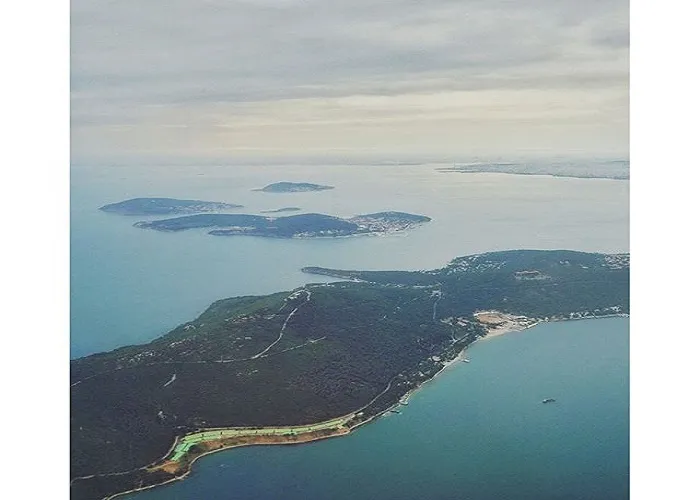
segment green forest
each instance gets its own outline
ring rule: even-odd
[[[200,316],[153,341],[71,361],[71,478],[133,470],[158,460],[168,451],[176,436],[202,428],[238,426],[273,426],[308,424],[355,412],[364,407],[366,417],[388,410],[406,392],[431,377],[464,348],[486,332],[472,315],[477,310],[496,310],[538,318],[564,319],[573,314],[596,316],[629,312],[629,254],[612,255],[562,251],[533,251],[519,250],[460,257],[441,269],[426,271],[347,271],[305,267],[305,272],[330,275],[354,281],[307,285],[296,290],[263,296],[236,297],[215,302]],[[97,498],[85,480],[79,482],[83,498]],[[120,476],[107,476],[93,481],[117,485]],[[465,319],[459,326],[447,320],[458,317]]]

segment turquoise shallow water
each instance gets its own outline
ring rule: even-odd
[[[467,350],[471,363],[457,363],[413,395],[401,414],[383,417],[348,436],[304,445],[242,448],[211,455],[198,461],[191,476],[182,482],[129,496],[130,500],[261,499],[448,499],[603,500],[628,498],[629,428],[629,319],[622,318],[551,323],[477,343]],[[555,403],[543,405],[540,400],[549,397],[557,398]]]

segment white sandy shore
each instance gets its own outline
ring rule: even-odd
[[[506,326],[490,328],[487,328],[487,335],[476,340],[488,340],[495,337],[501,336],[505,334],[525,330],[541,324],[544,321],[538,321],[534,323],[527,326],[525,326],[510,324]]]
[[[451,360],[445,363],[441,369],[430,378],[424,381],[400,398],[401,402],[406,403],[413,394],[430,382],[434,380],[447,369],[468,358],[466,354],[470,346],[477,342],[501,336],[508,333],[525,330],[546,322],[592,319],[599,319],[609,317],[630,317],[624,313],[596,316],[569,318],[549,318],[545,320],[511,315],[495,311],[484,311],[480,313],[490,316],[491,321],[485,321],[481,322],[487,331],[487,335],[479,338],[465,347]],[[241,444],[208,451],[195,458],[185,474],[161,483],[114,494],[105,499],[110,500],[128,494],[153,488],[177,481],[184,480],[192,472],[192,465],[197,460],[207,455],[242,446],[250,446],[250,444]],[[376,414],[370,418],[351,426],[347,427],[347,432],[325,436],[310,440],[315,441],[344,436],[386,414],[392,409],[403,406],[398,403]],[[177,443],[177,439],[165,456],[169,456]],[[273,443],[276,444],[304,444],[301,442]],[[474,316],[479,319],[479,312]],[[493,320],[497,316],[498,321]]]
[[[483,312],[491,316],[498,315],[503,321],[497,324],[485,321],[480,323],[486,328],[487,335],[476,340],[486,340],[503,335],[508,333],[526,330],[541,324],[550,322],[569,321],[599,319],[613,317],[630,317],[625,313],[618,313],[594,316],[572,317],[552,317],[544,319],[526,318],[523,322],[522,318],[494,311]],[[479,319],[478,313],[474,315]]]

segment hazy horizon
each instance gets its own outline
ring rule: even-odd
[[[629,124],[629,4],[621,0],[587,2],[540,0],[530,2],[469,0],[441,0],[422,5],[408,0],[335,2],[274,0],[136,2],[128,0],[108,4],[74,0],[71,13],[71,161],[76,164],[161,164],[246,162],[469,161],[477,158],[533,156],[628,158]]]

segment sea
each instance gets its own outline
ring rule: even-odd
[[[434,269],[458,256],[504,249],[566,249],[603,252],[629,251],[629,180],[494,173],[463,173],[440,170],[446,165],[403,165],[137,166],[71,167],[71,358],[75,358],[129,344],[148,342],[200,314],[214,300],[231,296],[266,294],[325,279],[301,273],[303,265],[348,269]],[[301,446],[265,447],[232,450],[202,458],[186,481],[136,494],[134,498],[220,499],[335,498],[522,498],[603,499],[628,497],[628,319],[617,318],[548,324],[478,343],[469,349],[471,363],[458,363],[416,393],[401,414],[383,417],[348,436]],[[134,223],[149,217],[127,217],[98,211],[100,206],[134,197],[170,197],[244,204],[238,213],[254,213],[294,206],[301,212],[347,216],[391,210],[427,215],[434,220],[411,231],[389,235],[305,240],[210,236],[203,230],[166,233],[132,227]],[[305,193],[265,193],[253,190],[281,180],[334,185],[334,190]],[[545,397],[556,398],[556,403],[542,405]]]
[[[203,457],[195,463],[192,474],[182,481],[127,496],[128,500],[174,500],[215,499],[248,500],[367,499],[400,500],[451,499],[492,500],[617,500],[629,498],[629,321],[626,317],[541,324],[531,329],[477,342],[467,350],[469,363],[457,362],[412,395],[399,414],[388,414],[346,436],[302,445],[264,446],[234,449]],[[554,398],[554,403],[542,404],[544,398]]]

